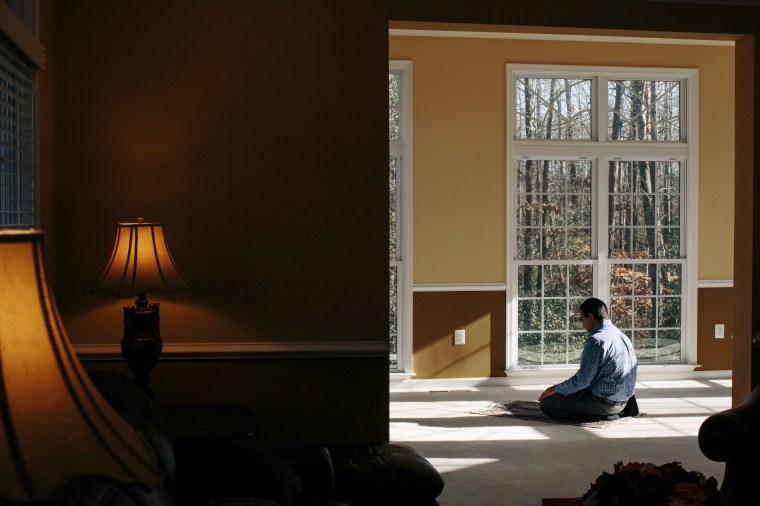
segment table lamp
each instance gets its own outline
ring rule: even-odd
[[[135,223],[118,223],[113,252],[103,272],[95,283],[89,288],[88,292],[103,291],[120,298],[138,297],[134,306],[124,307],[124,333],[121,343],[122,354],[136,381],[150,397],[154,397],[149,385],[150,375],[161,354],[163,344],[159,327],[159,303],[149,303],[145,296],[147,291],[157,291],[168,293],[181,289],[197,291],[184,277],[175,263],[167,243],[163,223],[144,223],[142,217]]]
[[[92,383],[73,352],[45,278],[42,257],[42,232],[34,230],[0,230],[0,502],[27,503],[55,499],[70,482],[82,477],[98,477],[126,484],[135,484],[150,488],[159,484],[164,475],[158,467],[152,450],[141,434],[135,431],[114,411]]]

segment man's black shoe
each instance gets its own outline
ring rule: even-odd
[[[624,408],[620,414],[620,417],[634,417],[639,415],[639,410],[635,395],[634,394],[627,402]]]

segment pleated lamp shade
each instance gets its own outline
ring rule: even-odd
[[[110,406],[93,385],[72,350],[46,282],[42,259],[42,233],[38,231],[0,231],[0,498],[23,503],[47,500],[55,497],[73,480],[84,477],[95,477],[152,488],[161,482],[164,473],[157,467],[153,451],[141,434],[133,430]]]
[[[170,293],[180,289],[198,291],[184,277],[175,262],[167,244],[163,223],[143,223],[140,218],[137,223],[118,223],[116,237],[112,254],[101,276],[87,291],[104,291],[116,297],[129,298],[151,291]]]

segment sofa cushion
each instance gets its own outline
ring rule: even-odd
[[[417,506],[437,504],[436,499],[443,490],[444,482],[439,472],[420,454],[414,449],[408,446],[394,443],[339,446],[330,447],[335,477],[335,498],[353,505],[413,505]]]

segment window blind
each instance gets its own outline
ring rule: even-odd
[[[13,44],[4,37],[0,37],[0,227],[27,228],[35,225],[35,82],[35,68],[29,63],[18,55]]]

